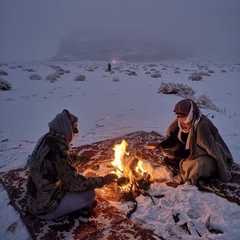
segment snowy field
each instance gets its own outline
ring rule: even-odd
[[[28,157],[39,138],[48,131],[48,123],[59,113],[64,109],[67,109],[79,118],[79,135],[73,146],[78,146],[123,135],[132,132],[140,130],[147,131],[156,131],[164,135],[169,124],[174,120],[173,107],[183,96],[158,93],[158,90],[162,83],[183,84],[196,91],[192,97],[196,100],[200,100],[203,95],[211,101],[213,109],[201,108],[202,112],[209,117],[216,126],[232,153],[235,162],[240,163],[240,123],[240,109],[239,105],[240,85],[240,61],[232,62],[220,62],[191,59],[184,61],[168,61],[153,63],[142,63],[112,62],[112,72],[106,72],[107,62],[82,62],[76,61],[19,63],[15,64],[0,64],[0,78],[10,82],[12,87],[10,91],[0,91],[0,173],[25,165]],[[217,239],[236,240],[240,239],[240,207],[237,205],[210,193],[202,192],[187,183],[175,189],[168,187],[164,184],[156,183],[151,186],[150,193],[157,193],[166,195],[161,199],[156,199],[154,206],[150,198],[142,196],[138,197],[138,209],[132,216],[132,220],[146,227],[154,230],[156,235],[160,235],[165,239]],[[21,220],[19,215],[10,204],[6,191],[0,185],[0,209],[1,213],[0,224],[0,239],[30,239],[28,232]],[[117,207],[126,213],[130,203],[113,203]],[[201,73],[202,79],[198,81],[193,81],[188,78],[195,72]],[[188,225],[191,235],[187,234],[180,225]],[[84,81],[76,81],[75,78],[80,75],[86,76]],[[173,215],[178,215],[179,221],[177,226],[174,222]],[[219,230],[219,234],[209,232],[210,228]],[[153,74],[162,76],[154,79]],[[53,76],[57,76],[55,82]]]

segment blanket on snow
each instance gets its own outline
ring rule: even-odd
[[[26,182],[28,171],[26,167],[10,171],[1,176],[2,182],[8,193],[12,204],[19,213],[29,232],[33,240],[34,239],[54,240],[69,239],[89,239],[94,240],[101,239],[127,239],[133,237],[136,239],[144,239],[143,236],[147,235],[149,239],[154,239],[149,231],[142,229],[127,218],[124,214],[114,207],[109,204],[102,196],[97,193],[98,204],[93,213],[89,219],[84,218],[77,212],[68,215],[66,219],[60,222],[48,221],[42,221],[32,216],[27,212],[25,195],[26,187]]]
[[[23,221],[27,227],[33,239],[121,239],[154,239],[152,233],[145,229],[142,229],[139,225],[135,224],[116,208],[110,205],[108,201],[97,192],[98,205],[95,209],[95,213],[88,219],[82,218],[79,214],[75,213],[68,215],[64,221],[58,223],[51,221],[41,221],[29,215],[26,208],[26,200],[25,196],[26,190],[26,183],[28,171],[27,167],[23,167],[0,174],[1,182],[7,191],[12,204],[20,214]],[[161,165],[166,165],[163,161],[163,159],[159,152],[145,149],[144,145],[163,140],[163,136],[155,132],[149,132],[139,131],[116,138],[78,147],[74,149],[75,153],[86,157],[87,160],[85,165],[79,167],[79,171],[83,171],[89,168],[93,169],[104,161],[111,161],[113,158],[113,146],[119,143],[124,139],[128,142],[128,151],[132,154],[137,154],[148,160]],[[201,181],[200,187],[204,190],[210,191],[240,205],[240,165],[233,163],[232,170],[233,177],[229,183],[223,183],[216,179],[207,180]],[[179,171],[175,168],[168,166],[175,174]]]

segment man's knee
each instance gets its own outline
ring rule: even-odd
[[[93,201],[95,198],[96,197],[95,190],[88,190],[86,193],[85,198],[86,196],[86,200],[91,201]]]

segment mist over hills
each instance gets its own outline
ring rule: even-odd
[[[25,0],[23,1],[2,1],[0,9],[0,62],[27,61],[57,59],[63,59],[67,56],[81,60],[100,60],[109,61],[113,58],[128,61],[156,61],[169,59],[176,60],[192,57],[216,60],[236,59],[240,57],[240,33],[239,29],[240,23],[240,0],[213,0],[209,1],[205,0],[200,1],[182,0],[163,1],[127,0],[115,1],[107,0],[75,1],[71,4],[67,1],[62,0],[42,1],[35,1]]]
[[[109,61],[113,60],[132,61],[158,61],[172,59],[185,59],[194,55],[192,49],[182,44],[177,45],[170,41],[163,40],[155,37],[147,36],[142,36],[142,37],[120,33],[116,34],[108,32],[100,32],[88,30],[82,31],[72,33],[68,35],[60,42],[58,54],[52,58],[54,60],[66,58],[66,56],[75,58],[79,60]]]

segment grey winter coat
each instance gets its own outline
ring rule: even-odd
[[[228,182],[231,178],[231,174],[229,168],[233,160],[232,156],[226,144],[220,135],[217,128],[213,124],[206,116],[202,115],[200,120],[195,129],[193,128],[190,130],[188,138],[189,138],[189,155],[186,159],[193,160],[203,156],[209,156],[216,161],[219,178],[224,182]],[[168,146],[175,149],[181,146],[181,141],[174,141],[174,145],[170,146],[171,141],[174,137],[173,136],[178,134],[179,129],[178,124],[177,118],[169,127],[166,134],[166,140],[161,143],[166,149]]]

